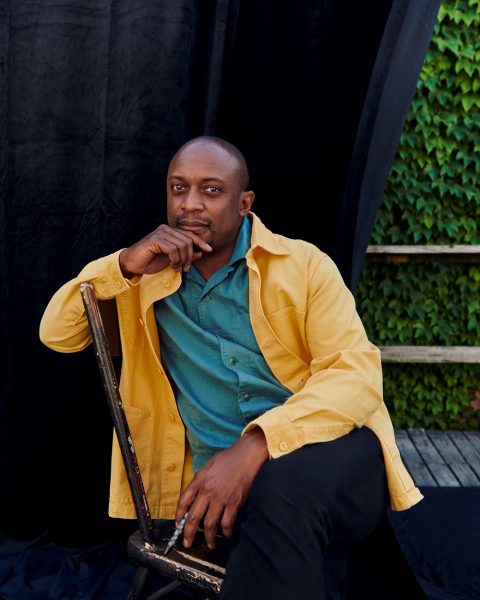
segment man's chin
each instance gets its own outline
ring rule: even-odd
[[[204,230],[198,232],[197,234],[203,241],[207,243],[211,246],[213,247],[215,242],[215,234],[216,232],[212,229],[210,225],[209,225],[202,229]]]

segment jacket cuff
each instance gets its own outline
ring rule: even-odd
[[[257,426],[261,428],[265,436],[270,458],[277,458],[301,447],[304,445],[303,435],[296,428],[284,412],[277,409],[272,409],[251,422],[242,430],[242,435],[253,429]]]
[[[270,458],[277,458],[297,449],[309,444],[331,441],[349,433],[354,427],[353,423],[346,423],[325,424],[320,426],[307,428],[293,422],[289,419],[284,406],[280,406],[268,411],[248,424],[242,432],[242,435],[257,426],[263,430],[267,443]]]
[[[94,287],[96,295],[98,299],[109,299],[139,284],[142,276],[136,276],[130,280],[126,279],[121,272],[119,261],[119,255],[122,250],[119,250],[114,253],[89,263],[80,273],[78,277],[79,281],[91,281]]]

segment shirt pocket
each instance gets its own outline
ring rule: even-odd
[[[305,321],[307,311],[299,310],[294,306],[288,306],[265,315],[268,322],[277,339],[291,352],[303,360],[308,363],[311,359],[306,338]]]
[[[274,311],[275,312],[266,313],[265,317],[266,315],[267,320],[271,322],[288,316],[292,311],[296,311],[296,308],[293,306],[288,306],[281,309]]]

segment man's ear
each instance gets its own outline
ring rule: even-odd
[[[246,191],[241,193],[240,202],[240,216],[245,216],[250,210],[252,205],[255,198],[255,193],[252,191]]]

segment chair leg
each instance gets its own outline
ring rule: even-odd
[[[172,581],[172,582],[168,584],[156,592],[150,595],[146,600],[156,600],[160,598],[166,597],[170,592],[182,586],[182,583],[178,581]]]
[[[136,572],[127,597],[127,600],[144,600],[146,596],[150,578],[150,572],[146,567],[140,566]]]

